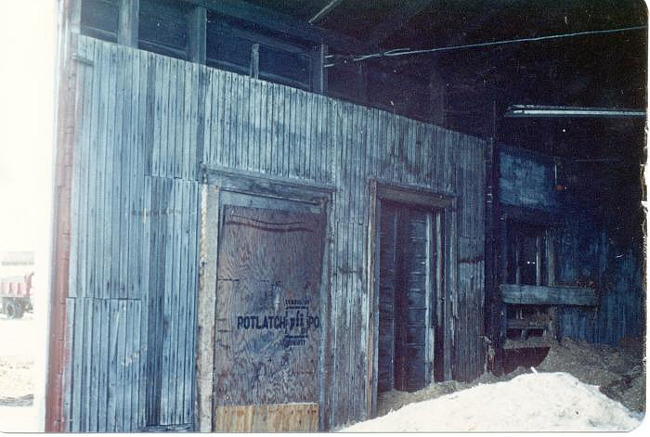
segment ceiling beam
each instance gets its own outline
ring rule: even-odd
[[[380,43],[406,24],[409,19],[416,15],[430,5],[435,0],[410,0],[401,2],[401,5],[395,8],[387,15],[386,19],[370,30],[368,37],[364,39],[370,47],[378,47]]]
[[[311,24],[317,24],[323,20],[334,8],[340,4],[344,0],[331,0],[327,5],[323,7],[320,11],[307,21]]]
[[[262,7],[240,0],[185,0],[189,3],[202,6],[209,10],[231,17],[252,23],[264,28],[289,35],[294,38],[318,44],[322,43],[345,52],[353,52],[366,49],[367,45],[354,38],[327,30],[303,21],[298,20],[290,16],[271,9]]]

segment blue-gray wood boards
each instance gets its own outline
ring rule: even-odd
[[[445,339],[448,376],[465,380],[478,376],[484,369],[483,318],[483,277],[485,144],[482,140],[395,115],[159,55],[79,36],[75,44],[79,78],[76,92],[79,117],[74,155],[73,217],[68,318],[73,339],[67,365],[66,407],[67,429],[77,431],[111,430],[128,431],[153,427],[188,428],[194,423],[199,227],[199,189],[202,181],[202,167],[332,188],[332,200],[327,213],[328,311],[326,315],[328,357],[322,361],[324,376],[320,406],[325,428],[364,418],[367,414],[369,357],[373,356],[371,312],[373,307],[369,270],[370,179],[455,198],[455,210],[445,216],[451,233],[448,276],[449,295]]]

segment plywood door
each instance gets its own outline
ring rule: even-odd
[[[215,350],[215,402],[217,417],[222,406],[283,405],[291,403],[313,404],[318,402],[318,356],[321,331],[321,310],[319,292],[321,279],[323,236],[323,216],[315,213],[243,207],[225,206],[223,210],[221,237],[219,242]],[[304,423],[307,419],[293,421]]]

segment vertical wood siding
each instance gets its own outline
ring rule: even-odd
[[[485,145],[481,140],[374,109],[362,107],[270,83],[80,36],[76,47],[82,77],[78,90],[82,103],[74,170],[74,210],[70,278],[70,329],[75,332],[73,353],[67,367],[71,385],[66,397],[70,430],[90,430],[118,407],[120,420],[109,425],[121,430],[141,429],[146,425],[191,425],[193,416],[198,246],[198,202],[201,165],[334,187],[329,217],[330,300],[327,376],[324,410],[328,428],[365,418],[367,402],[368,313],[371,307],[367,274],[370,203],[369,178],[456,197],[455,228],[459,237],[450,251],[460,260],[451,273],[450,367],[454,378],[466,380],[478,376],[483,370],[483,277]],[[120,357],[94,362],[113,355],[89,354],[92,348],[110,348],[100,329],[115,330]],[[122,304],[134,330],[123,339],[114,318]],[[138,373],[126,367],[122,358],[138,351]],[[113,394],[113,373],[127,394]],[[93,319],[106,316],[106,325],[95,325]],[[106,378],[93,379],[95,370]]]
[[[622,249],[610,240],[608,232],[595,226],[589,219],[576,214],[558,236],[557,256],[561,261],[558,265],[558,278],[560,282],[572,284],[578,281],[590,281],[597,290],[598,302],[596,308],[564,307],[558,313],[561,330],[560,335],[592,342],[615,345],[623,338],[638,338],[642,336],[645,328],[645,299],[643,263],[639,258],[638,251],[630,247]]]
[[[557,315],[560,335],[597,343],[615,344],[625,337],[640,337],[645,328],[643,266],[638,250],[618,247],[614,240],[610,240],[608,231],[598,220],[593,211],[581,206],[580,199],[571,194],[571,190],[560,195],[553,188],[554,184],[553,159],[511,147],[502,147],[501,151],[500,200],[502,204],[529,208],[548,213],[554,213],[563,220],[555,226],[555,279],[558,284],[573,285],[584,285],[590,283],[596,290],[599,299],[596,307],[565,306],[558,309]],[[591,176],[586,170],[579,170],[575,177],[586,178]],[[564,180],[571,169],[564,169]]]
[[[145,402],[141,395],[138,381],[143,379],[142,366],[141,301],[131,299],[69,298],[67,303],[68,317],[72,321],[68,335],[70,343],[70,364],[66,370],[66,399],[64,403],[64,414],[67,420],[67,430],[73,432],[127,432],[142,429],[144,425],[144,417],[141,413]]]

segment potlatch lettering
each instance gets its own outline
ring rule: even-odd
[[[318,329],[320,326],[320,320],[318,316],[313,316],[304,314],[297,310],[293,316],[259,316],[255,315],[243,316],[237,316],[236,327],[240,329],[248,330],[252,329],[257,330],[286,330],[290,331],[299,330],[304,334],[313,328]]]

